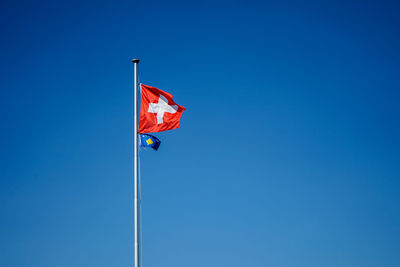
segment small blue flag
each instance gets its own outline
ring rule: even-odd
[[[156,150],[158,149],[161,143],[161,141],[157,138],[154,136],[147,134],[140,134],[140,146],[145,148],[150,147]]]

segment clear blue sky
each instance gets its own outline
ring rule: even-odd
[[[132,172],[133,118],[133,80],[132,57],[140,58],[140,81],[172,93],[176,102],[186,107],[180,129],[158,134],[162,144],[158,152],[146,151],[142,154],[143,230],[143,267],[205,267],[237,266],[272,267],[400,267],[400,21],[398,1],[331,1],[134,1],[2,1],[0,12],[1,32],[0,117],[0,265],[6,267],[133,267],[133,176]]]

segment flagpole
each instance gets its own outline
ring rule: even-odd
[[[138,67],[139,59],[133,59],[132,61],[134,65],[134,267],[139,267],[139,228],[138,223],[139,211],[138,192],[139,194],[138,181],[138,132],[137,134],[138,128],[137,116],[138,112],[138,92],[137,87],[138,83],[137,78],[137,71]]]

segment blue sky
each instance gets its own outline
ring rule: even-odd
[[[3,1],[1,5],[1,56],[0,229],[0,265],[10,267],[133,266],[133,114],[133,71],[131,58],[140,58],[140,81],[172,93],[177,103],[186,107],[179,130],[155,134],[163,142],[158,152],[144,151],[141,156],[143,208],[143,266],[202,267],[206,266],[343,267],[392,267],[400,265],[400,127],[399,122],[400,72],[400,5],[393,1],[163,1]]]

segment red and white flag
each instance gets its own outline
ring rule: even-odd
[[[174,129],[179,128],[180,119],[183,112],[185,108],[175,103],[172,95],[157,88],[141,84],[141,108],[140,113],[139,128],[138,132],[139,134],[165,131]]]

